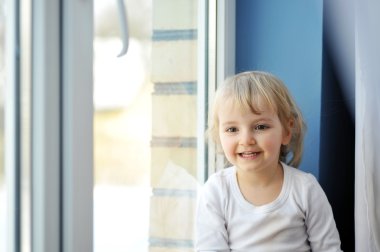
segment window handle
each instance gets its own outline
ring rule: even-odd
[[[127,14],[125,5],[124,0],[117,0],[118,2],[118,6],[119,18],[121,34],[122,44],[122,49],[120,53],[119,53],[117,57],[120,57],[126,54],[128,50],[129,44],[129,38],[128,25]]]

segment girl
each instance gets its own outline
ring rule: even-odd
[[[283,83],[271,74],[260,72],[245,72],[228,79],[216,93],[208,130],[211,137],[223,151],[227,159],[233,166],[222,170],[211,176],[203,187],[198,203],[196,218],[196,251],[257,251],[261,252],[280,251],[340,251],[340,240],[333,216],[331,207],[321,187],[313,176],[294,168],[298,166],[301,160],[305,125],[300,111]]]

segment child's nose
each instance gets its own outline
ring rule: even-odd
[[[248,131],[243,131],[241,135],[240,142],[240,144],[245,145],[252,145],[256,143],[256,142],[253,132],[246,130]]]

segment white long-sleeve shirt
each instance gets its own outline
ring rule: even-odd
[[[280,194],[273,202],[260,206],[255,206],[245,200],[239,188],[236,176],[236,167],[230,167],[212,175],[202,188],[197,208],[196,221],[196,251],[207,251],[272,252],[288,251],[295,252],[301,251],[334,252],[340,251],[340,239],[333,216],[332,210],[325,194],[316,179],[312,175],[286,165],[282,163],[284,171],[284,180]]]

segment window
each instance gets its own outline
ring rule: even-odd
[[[96,252],[111,251],[157,251],[170,248],[182,251],[193,251],[193,221],[197,190],[203,179],[205,167],[205,158],[203,136],[205,121],[205,56],[204,35],[206,24],[200,16],[205,17],[206,10],[204,2],[193,0],[182,0],[150,1],[132,0],[126,1],[129,33],[129,49],[126,55],[117,57],[122,47],[117,3],[97,0],[95,4],[94,75],[94,103],[95,107],[94,122],[95,183],[94,188],[94,247]]]
[[[20,252],[35,251],[155,251],[176,248],[182,251],[193,251],[192,225],[197,189],[207,177],[207,162],[213,164],[204,142],[208,96],[215,88],[216,74],[216,1],[190,0],[165,0],[149,1],[126,0],[129,32],[129,51],[125,56],[116,57],[122,48],[118,17],[119,6],[96,0],[93,14],[93,1],[56,0],[16,1],[0,0],[0,205],[0,222],[9,224],[0,226],[0,250]]]

